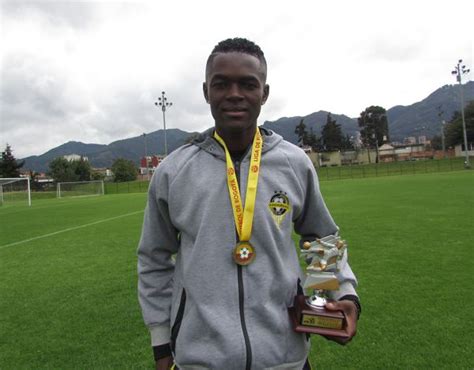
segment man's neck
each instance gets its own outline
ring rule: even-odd
[[[255,135],[256,127],[254,126],[248,130],[240,132],[227,132],[229,131],[222,132],[222,130],[217,129],[217,132],[224,141],[229,151],[232,156],[239,155],[245,152],[252,143]]]

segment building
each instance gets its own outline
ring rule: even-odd
[[[389,162],[404,161],[439,158],[450,157],[454,156],[454,152],[447,151],[445,152],[428,149],[422,144],[408,144],[397,146],[386,143],[379,147],[378,154],[379,162]],[[323,152],[322,153],[312,152],[307,153],[313,163],[317,167],[325,167],[351,165],[373,164],[376,163],[376,151],[373,149],[363,149],[354,151],[345,151]],[[470,150],[470,155],[474,155],[474,150]],[[458,152],[461,153],[460,145]]]
[[[140,159],[140,167],[139,171],[142,178],[151,176],[154,172],[155,170],[163,160],[165,156],[153,155],[151,156],[145,156]]]
[[[77,154],[70,154],[68,155],[64,155],[63,158],[64,158],[70,162],[75,161],[80,161],[81,159],[85,161],[88,161],[88,157],[79,155]]]
[[[393,162],[397,160],[397,155],[393,146],[387,143],[384,143],[383,145],[379,147],[379,162]]]
[[[93,167],[92,172],[101,176],[105,179],[108,179],[113,177],[113,173],[111,169],[107,168],[94,168]]]
[[[459,144],[454,147],[455,152],[455,156],[458,157],[465,157],[466,154],[464,144]],[[468,154],[470,157],[474,156],[474,144],[473,142],[469,142],[471,143],[468,143]]]
[[[426,137],[427,136],[421,135],[423,136],[418,136],[418,143],[420,144],[427,145],[429,142]]]

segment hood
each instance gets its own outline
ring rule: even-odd
[[[223,149],[219,143],[213,138],[214,128],[210,128],[196,136],[191,143],[191,144],[196,146],[212,155],[221,159],[225,161],[225,153]],[[271,130],[264,128],[260,126],[259,128],[262,136],[263,141],[262,154],[272,149],[277,145],[283,140],[282,136],[276,133]],[[246,157],[250,154],[248,152],[245,157]]]

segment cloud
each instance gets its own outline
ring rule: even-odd
[[[463,58],[472,70],[474,61],[470,26],[471,2],[460,0],[459,6],[465,10],[456,16],[448,16],[445,4],[436,0],[427,5],[420,1],[402,0],[377,4],[371,1],[308,2],[289,5],[283,2],[266,3],[242,0],[238,7],[216,6],[216,2],[205,0],[199,2],[188,2],[184,11],[182,2],[128,1],[1,1],[0,125],[0,146],[10,143],[18,156],[40,154],[69,140],[107,144],[113,141],[163,128],[162,112],[153,105],[163,90],[174,104],[166,113],[167,127],[199,132],[212,125],[213,121],[202,95],[205,60],[216,42],[228,37],[241,36],[250,38],[262,46],[269,63],[270,98],[262,110],[260,121],[277,119],[282,116],[304,115],[320,110],[355,116],[367,106],[375,104],[389,108],[396,104],[409,104],[422,99],[435,89],[447,83],[454,83],[449,72],[458,58]]]
[[[0,2],[0,8],[2,12],[2,17],[8,18],[25,19],[32,18],[38,21],[57,26],[65,26],[80,30],[91,26],[98,23],[97,5],[93,2],[69,1],[14,1],[13,0]]]

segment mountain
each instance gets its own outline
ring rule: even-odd
[[[397,105],[387,110],[389,125],[389,133],[391,141],[403,141],[404,137],[413,136],[417,137],[423,135],[429,138],[440,134],[441,126],[441,120],[448,122],[460,107],[460,92],[459,85],[446,85],[438,89],[421,101],[408,106]],[[110,167],[115,159],[120,157],[132,160],[138,165],[139,160],[145,153],[145,138],[142,135],[113,142],[107,145],[89,144],[72,141],[61,145],[41,155],[24,158],[25,162],[24,169],[31,169],[38,172],[46,172],[50,161],[56,157],[71,154],[87,156],[92,166],[98,168]],[[326,122],[328,112],[322,110],[305,116],[283,117],[275,121],[265,121],[263,127],[271,129],[281,135],[287,140],[293,143],[297,143],[297,137],[294,131],[297,124],[303,119],[308,131],[312,128],[316,135],[320,136],[321,130]],[[159,130],[146,135],[147,154],[164,153],[164,130]],[[185,143],[194,134],[177,129],[167,129],[167,135],[168,153]],[[353,137],[358,131],[357,118],[351,118],[342,114],[331,113],[336,122],[341,125],[343,133]],[[465,104],[474,99],[474,80],[463,85],[463,91]],[[438,116],[441,109],[442,115]]]
[[[314,113],[313,113],[306,116],[286,117],[281,118],[275,121],[267,121],[261,126],[272,130],[281,135],[287,140],[295,144],[297,143],[298,139],[294,131],[296,126],[300,123],[301,119],[304,119],[304,123],[309,134],[311,128],[318,137],[320,137],[322,128],[326,123],[328,111],[319,111]],[[340,115],[331,113],[332,119],[337,121],[341,126],[343,133],[351,136],[355,135],[358,130],[357,120],[352,119],[344,115]]]
[[[460,111],[460,93],[459,84],[454,85],[446,85],[438,89],[421,101],[408,106],[396,106],[389,109],[387,113],[389,124],[389,133],[391,141],[401,141],[408,136],[413,136],[417,137],[423,135],[430,138],[441,133],[441,120],[449,122],[455,111]],[[464,101],[466,105],[470,101],[474,100],[474,81],[470,81],[463,85]],[[440,110],[444,113],[438,117]]]
[[[114,160],[118,158],[123,158],[131,160],[138,164],[140,158],[145,155],[145,139],[143,135],[113,142],[108,145],[88,144],[71,141],[61,145],[39,156],[32,156],[24,158],[25,164],[23,168],[27,169],[31,169],[38,172],[47,172],[50,161],[56,157],[71,154],[76,154],[87,157],[93,168],[110,168]],[[147,154],[164,153],[164,130],[159,130],[146,135]],[[166,131],[168,151],[170,152],[185,143],[188,138],[195,134],[186,132],[178,129],[169,129]]]
[[[88,157],[95,153],[105,149],[108,145],[92,144],[87,144],[80,142],[71,141],[54,148],[43,154],[38,156],[32,156],[24,158],[25,163],[23,167],[25,169],[30,169],[39,172],[43,172],[47,171],[49,162],[55,158],[61,156],[72,154],[77,154]]]
[[[408,106],[397,105],[387,110],[390,140],[402,142],[405,137],[412,136],[418,137],[423,135],[429,138],[440,134],[442,119],[449,123],[455,111],[460,111],[460,92],[459,85],[446,85],[438,89],[421,101]],[[267,121],[262,126],[269,128],[283,136],[287,140],[293,143],[297,143],[297,137],[294,131],[295,127],[303,117],[308,133],[311,127],[319,137],[322,127],[326,123],[327,111],[320,111],[306,116],[284,117],[272,122]],[[351,118],[345,115],[341,115],[332,113],[332,116],[341,126],[343,133],[353,137],[359,129],[357,121],[357,117]],[[463,91],[465,106],[470,101],[474,100],[474,80],[463,85]],[[441,110],[443,112],[441,116],[437,116]]]

